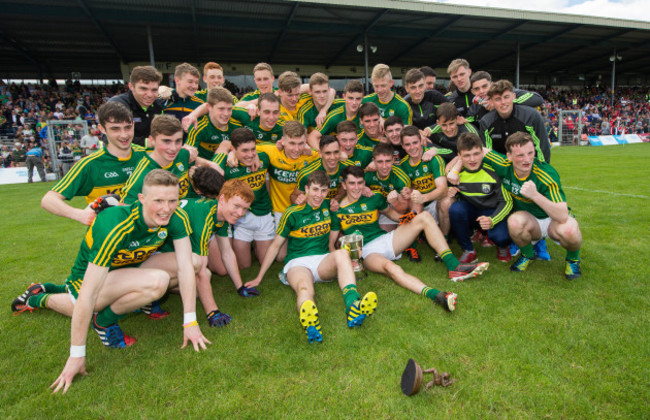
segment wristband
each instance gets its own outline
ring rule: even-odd
[[[71,345],[70,348],[70,357],[80,358],[81,357],[85,357],[86,353],[86,345],[78,346]]]
[[[455,170],[451,170],[450,173],[453,173],[459,176],[460,174],[459,172]]]
[[[199,325],[197,321],[196,320],[191,322],[183,324],[183,328],[187,328]]]
[[[184,325],[192,322],[197,320],[196,313],[197,312],[194,312],[190,313],[184,313],[183,324]]]

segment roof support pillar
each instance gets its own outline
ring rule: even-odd
[[[515,82],[515,86],[518,90],[519,87],[520,73],[520,44],[518,40],[516,43],[516,65]]]
[[[154,51],[152,37],[151,29],[151,25],[147,25],[147,31],[148,47],[149,51],[150,65],[155,68],[155,64]]]

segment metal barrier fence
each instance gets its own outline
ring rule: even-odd
[[[57,179],[61,179],[77,160],[83,157],[83,152],[80,146],[81,139],[85,136],[89,134],[88,122],[84,120],[47,120],[47,145],[51,161],[51,167]],[[69,148],[70,153],[66,150]],[[67,146],[67,149],[63,148]]]

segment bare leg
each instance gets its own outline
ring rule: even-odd
[[[318,268],[318,275],[323,279],[331,279],[337,277],[339,286],[342,291],[348,284],[356,284],[356,280],[349,254],[347,251],[339,249],[327,255],[319,265]]]
[[[214,299],[213,292],[211,285],[211,271],[207,268],[208,256],[199,256],[202,262],[201,268],[197,276],[197,294],[206,314],[219,309]]]
[[[208,262],[208,268],[214,273],[220,276],[224,276],[228,273],[223,263],[220,250],[218,246],[215,238],[211,238],[209,243]]]
[[[542,236],[539,226],[533,215],[525,211],[517,211],[509,216],[507,223],[508,223],[508,231],[514,243],[521,248],[529,244],[534,240],[539,240]]]
[[[393,236],[393,249],[395,254],[398,255],[411,245],[421,232],[424,232],[428,243],[438,254],[450,248],[432,215],[427,212],[422,212],[415,217],[410,223],[399,226]]]
[[[269,241],[255,241],[255,251],[256,257],[260,263],[262,262],[266,253],[272,242],[272,240],[267,240]]]
[[[251,252],[251,242],[247,242],[236,239],[232,239],[232,245],[233,249],[237,258],[238,265],[240,269],[244,269],[250,267],[252,263]]]
[[[287,273],[287,281],[296,294],[297,300],[297,308],[299,312],[302,304],[307,300],[314,301],[314,292],[313,277],[310,270],[304,267],[292,267]]]
[[[367,269],[373,272],[383,274],[387,276],[400,286],[417,294],[421,294],[422,289],[427,286],[421,280],[414,276],[407,273],[398,265],[379,254],[371,254],[364,259],[364,263]]]

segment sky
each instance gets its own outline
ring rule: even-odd
[[[550,12],[554,12],[592,16],[627,19],[650,22],[650,0],[539,0],[524,2],[520,0],[427,0],[443,3],[493,7]]]

